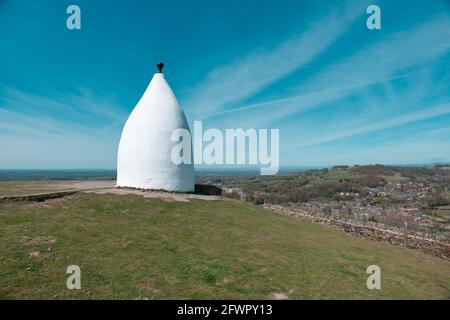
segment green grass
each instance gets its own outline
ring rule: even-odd
[[[0,202],[0,299],[90,299],[94,298],[131,299],[139,298],[158,299],[178,298],[211,299],[225,298],[248,299],[266,299],[271,292],[289,292],[289,299],[450,299],[450,262],[416,251],[351,236],[329,227],[275,214],[248,204],[235,201],[207,201],[195,200],[189,203],[171,202],[134,196],[79,194],[43,202]],[[382,290],[367,290],[366,285],[366,268],[373,264],[380,266],[382,274]],[[82,290],[66,290],[66,267],[73,264],[81,267]],[[53,236],[57,240],[51,244],[23,245],[19,240],[24,237]],[[38,258],[28,258],[28,252],[38,250],[47,253]]]
[[[358,173],[354,172],[350,169],[330,169],[326,172],[318,171],[311,175],[312,181],[315,182],[320,182],[324,180],[332,180],[336,181],[341,180],[355,178],[357,178],[363,176]]]
[[[383,177],[387,180],[389,180],[394,183],[405,183],[409,181],[409,179],[403,176],[402,175],[401,173],[397,172],[390,176],[385,176]]]
[[[431,211],[431,215],[437,216],[443,218],[449,218],[450,216],[450,210],[439,209],[435,209],[433,210],[429,210]]]
[[[446,191],[444,191],[444,195],[450,202],[450,190],[448,187]]]

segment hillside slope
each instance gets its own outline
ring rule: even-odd
[[[79,193],[68,197],[40,202],[0,202],[0,298],[84,299],[97,298],[128,299],[209,298],[264,299],[279,293],[293,299],[418,299],[450,299],[450,262],[415,251],[354,237],[329,227],[277,215],[251,205],[232,200],[216,201],[193,200],[189,203],[172,202],[135,196],[103,195]],[[65,269],[70,265],[78,265],[81,269],[82,290],[67,290]],[[366,268],[373,264],[380,266],[382,278],[381,290],[367,290],[366,285]],[[29,257],[29,252],[40,252],[38,257]]]

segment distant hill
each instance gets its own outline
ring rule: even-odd
[[[116,170],[98,169],[65,169],[49,170],[45,169],[41,170],[31,169],[17,170],[19,169],[4,170],[0,170],[0,181],[18,181],[41,180],[87,180],[85,179],[94,180],[116,180]]]

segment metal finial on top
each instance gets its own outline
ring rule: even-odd
[[[160,62],[158,62],[156,66],[157,66],[159,74],[160,73],[162,73],[162,70],[164,66],[164,64],[161,60]]]

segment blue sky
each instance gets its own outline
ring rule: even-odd
[[[184,109],[189,121],[203,120],[205,128],[280,128],[280,162],[282,166],[319,166],[368,163],[411,164],[450,161],[450,0],[417,1],[281,1],[99,1],[42,1],[0,0],[0,168],[115,168],[117,148],[121,130],[129,114],[145,90],[155,70],[155,61],[164,60],[166,77]],[[370,3],[381,6],[382,30],[368,30],[366,8]],[[66,25],[66,7],[76,3],[81,9],[81,30],[67,30]]]

